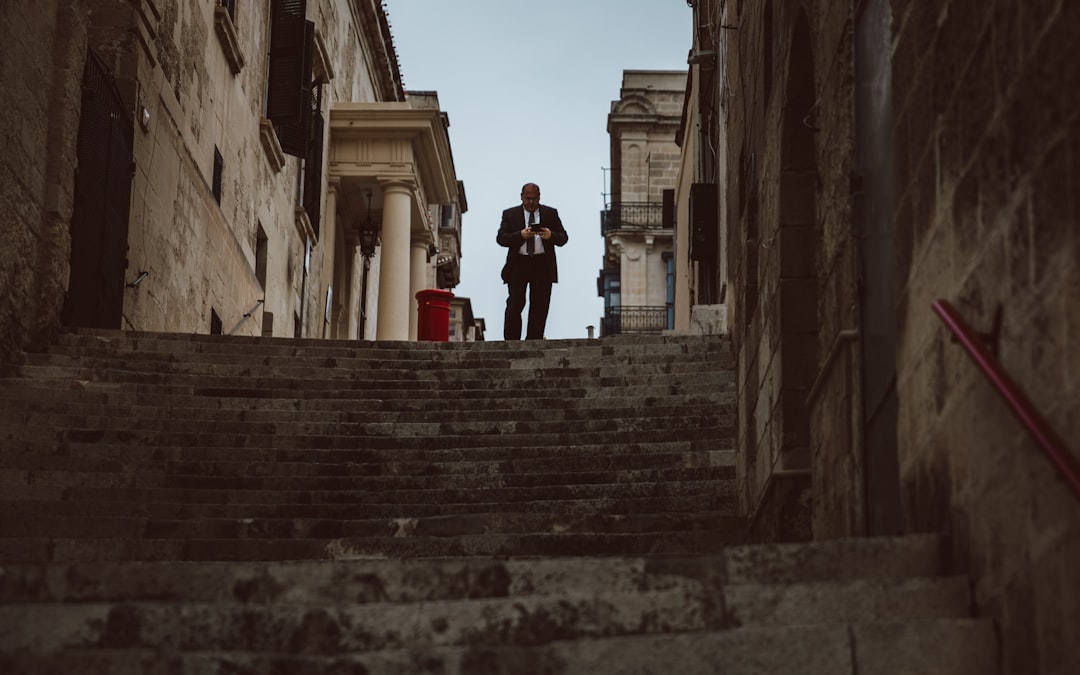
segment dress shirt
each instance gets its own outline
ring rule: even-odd
[[[533,255],[538,255],[545,252],[542,238],[538,234],[534,236],[534,248]],[[523,206],[522,208],[525,228],[529,227],[530,212]],[[539,206],[536,207],[534,226],[540,226],[540,213]],[[527,246],[524,242],[519,249],[520,255],[529,255],[527,251]]]

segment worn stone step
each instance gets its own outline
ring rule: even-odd
[[[456,395],[452,397],[418,396],[413,392],[374,392],[385,394],[352,399],[347,407],[334,398],[314,398],[281,391],[281,397],[197,395],[189,388],[178,391],[155,393],[133,384],[76,382],[60,384],[50,381],[0,380],[0,400],[5,408],[16,410],[70,410],[71,406],[109,406],[125,408],[154,408],[204,411],[208,409],[240,414],[306,413],[340,417],[372,411],[411,412],[523,412],[525,407],[521,401],[510,401],[503,394],[475,392],[468,396]],[[641,410],[656,407],[668,408],[718,406],[722,412],[733,412],[736,400],[734,391],[708,390],[692,394],[669,394],[640,397],[616,392],[603,396],[592,396],[580,388],[577,396],[545,394],[527,398],[539,407],[568,408],[587,414],[592,411]]]
[[[745,526],[745,520],[728,512],[616,514],[481,513],[369,519],[244,518],[240,519],[206,518],[158,519],[127,515],[93,516],[85,512],[62,516],[38,514],[0,517],[0,531],[5,538],[92,539],[139,538],[160,539],[329,539],[379,537],[450,537],[483,534],[528,533],[582,534],[602,532],[615,534],[656,533],[674,531],[737,530]]]
[[[604,475],[610,476],[608,482],[629,480],[655,472],[654,480],[682,475],[697,475],[699,471],[724,468],[712,474],[718,478],[728,477],[734,464],[734,454],[707,453],[576,456],[571,466],[561,456],[508,460],[406,461],[325,463],[216,460],[173,462],[129,452],[122,461],[111,457],[38,455],[31,453],[12,454],[0,452],[0,487],[40,485],[63,487],[149,486],[180,487],[243,487],[245,481],[260,480],[286,481],[299,487],[315,485],[312,481],[324,478],[333,481],[371,479],[389,486],[391,480],[410,481],[417,486],[432,486],[443,479],[458,484],[491,481],[522,485],[527,482],[538,483],[546,477],[565,475],[573,482],[604,483]],[[272,487],[286,487],[282,482]]]
[[[727,545],[744,542],[743,531],[726,529],[722,531],[670,531],[631,533],[494,533],[463,535],[452,537],[378,537],[315,539],[288,538],[218,539],[160,539],[120,537],[95,538],[85,537],[68,538],[28,537],[0,538],[0,562],[48,561],[58,562],[91,561],[158,560],[199,561],[348,560],[376,558],[436,558],[469,556],[496,557],[571,556],[625,556],[714,553]]]
[[[615,458],[661,454],[677,454],[687,458],[687,462],[697,465],[696,457],[707,465],[729,465],[731,453],[712,449],[721,445],[723,438],[672,439],[670,434],[660,440],[640,441],[612,438],[608,435],[600,435],[601,442],[581,442],[562,445],[537,444],[524,439],[500,439],[507,442],[487,442],[479,445],[478,440],[465,437],[450,439],[446,447],[431,447],[427,444],[406,444],[394,439],[371,439],[361,448],[331,448],[261,447],[256,444],[242,447],[185,445],[170,444],[154,445],[127,439],[123,442],[88,439],[84,442],[34,439],[9,439],[4,445],[3,457],[26,455],[107,459],[121,462],[138,461],[216,462],[221,461],[327,464],[386,464],[403,461],[439,464],[451,462],[509,462],[540,459],[561,460],[572,465],[580,457],[606,457]]]
[[[588,381],[594,387],[616,387],[709,382],[720,387],[733,381],[733,374],[722,369],[681,366],[678,372],[672,372],[672,366],[638,372],[631,368],[614,365],[607,368],[577,369],[501,369],[479,370],[474,368],[444,372],[438,369],[417,367],[395,370],[372,369],[368,370],[298,366],[278,369],[214,364],[197,367],[196,363],[156,364],[154,368],[118,361],[102,360],[98,363],[84,364],[76,361],[69,365],[51,363],[44,365],[24,364],[17,367],[15,377],[36,380],[61,380],[138,383],[148,385],[219,387],[275,387],[300,390],[333,386],[340,388],[365,388],[373,386],[401,388],[476,389],[507,392],[535,390],[556,390]]]
[[[616,591],[681,589],[696,592],[724,585],[746,587],[849,581],[857,579],[897,583],[909,579],[949,576],[948,541],[935,534],[765,545],[729,545],[713,555],[618,558],[563,557],[507,559],[470,558],[238,563],[138,562],[43,564],[5,564],[0,575],[0,597],[12,603],[143,601],[157,599],[169,602],[244,603],[331,604],[337,602],[408,602],[520,595],[557,595],[566,591]]]
[[[691,411],[687,414],[650,415],[646,410],[640,416],[624,410],[617,416],[594,415],[564,419],[557,412],[530,409],[508,420],[506,415],[476,419],[464,414],[405,416],[388,413],[372,413],[367,420],[325,423],[304,420],[215,420],[192,416],[160,414],[154,416],[127,414],[102,416],[59,413],[11,411],[0,412],[0,435],[20,435],[27,430],[106,429],[115,434],[148,432],[164,434],[187,432],[194,427],[205,429],[204,433],[291,436],[350,436],[360,438],[370,436],[434,436],[547,434],[555,424],[572,424],[577,433],[611,432],[632,433],[649,430],[714,428],[727,422],[734,429],[733,421],[712,411]]]
[[[394,602],[294,604],[277,600],[273,604],[130,601],[122,603],[86,602],[71,605],[12,603],[0,607],[0,625],[12,624],[5,641],[14,648],[55,649],[122,646],[204,651],[242,645],[251,650],[275,650],[286,644],[295,652],[328,655],[407,648],[416,644],[442,647],[482,644],[489,646],[530,646],[560,639],[689,632],[753,626],[842,625],[885,621],[898,622],[967,617],[969,597],[966,580],[960,577],[889,582],[866,580],[789,585],[782,588],[734,585],[702,590],[681,587],[665,590],[615,591],[599,588],[548,595],[520,594],[510,602],[503,598],[456,599],[408,603]]]
[[[209,353],[273,355],[360,358],[367,356],[379,360],[411,359],[420,355],[423,359],[452,361],[500,358],[516,361],[572,360],[597,356],[619,358],[670,356],[691,357],[702,352],[713,354],[732,352],[730,339],[717,335],[689,336],[627,335],[609,336],[602,340],[548,340],[540,347],[509,341],[461,343],[325,340],[282,338],[260,338],[103,330],[91,335],[82,328],[59,336],[54,343],[42,346],[41,351],[51,354],[83,349],[103,350],[109,353],[156,353],[186,355]]]
[[[477,358],[419,363],[414,355],[404,358],[394,358],[394,353],[381,358],[374,354],[360,352],[349,357],[323,357],[301,354],[286,356],[261,355],[258,349],[244,352],[224,353],[196,353],[179,360],[175,355],[132,351],[119,358],[117,354],[102,351],[95,353],[33,353],[26,356],[23,367],[40,367],[98,369],[106,368],[123,372],[202,374],[217,376],[236,376],[271,375],[288,379],[308,379],[316,372],[328,379],[370,379],[393,380],[429,379],[443,381],[461,378],[519,379],[525,377],[597,377],[666,374],[677,375],[703,371],[714,360],[705,352],[698,356],[682,353],[669,355],[649,354],[648,358],[621,356],[574,358],[498,359]]]
[[[588,471],[575,466],[556,472],[541,472],[537,471],[485,473],[470,471],[460,473],[372,475],[367,473],[342,472],[338,474],[300,475],[215,475],[197,471],[200,466],[189,466],[187,473],[148,469],[119,473],[110,472],[52,471],[46,472],[0,471],[0,486],[17,484],[68,487],[128,487],[174,489],[280,491],[284,492],[349,490],[383,492],[399,490],[442,490],[483,489],[491,487],[512,488],[529,488],[549,486],[621,484],[631,483],[656,484],[693,480],[700,481],[734,479],[734,467],[665,468],[632,470],[618,468],[601,471]]]
[[[313,402],[335,405],[353,405],[357,402],[409,400],[423,401],[433,398],[431,384],[417,381],[394,382],[392,387],[374,387],[362,382],[351,383],[350,387],[326,386],[309,388],[283,387],[280,381],[267,377],[260,382],[250,378],[234,378],[231,384],[210,386],[199,384],[178,385],[172,382],[142,383],[61,379],[53,380],[7,378],[0,380],[0,393],[10,391],[3,397],[24,396],[28,390],[42,389],[62,395],[65,390],[78,390],[104,394],[133,391],[146,396],[182,396],[205,401],[222,400],[252,401],[266,399],[289,401],[298,406]],[[666,397],[686,397],[717,396],[719,402],[730,401],[730,397],[719,398],[734,391],[734,383],[711,383],[700,378],[682,383],[665,382],[653,384],[588,383],[577,380],[545,387],[526,386],[497,390],[475,381],[472,387],[446,388],[445,396],[488,404],[494,399],[528,401],[533,399],[578,401],[588,399],[617,400],[624,404],[629,399],[645,400]]]
[[[482,476],[505,474],[547,474],[570,471],[577,472],[664,470],[734,465],[734,453],[676,452],[658,450],[651,452],[621,453],[602,446],[576,451],[573,463],[568,465],[564,456],[517,457],[473,460],[452,456],[441,462],[436,458],[400,460],[388,454],[383,461],[319,461],[318,457],[302,461],[263,457],[238,458],[229,453],[223,458],[205,459],[172,459],[136,448],[124,448],[115,453],[46,454],[42,452],[20,452],[16,450],[0,450],[0,484],[58,484],[78,474],[114,474],[113,484],[135,481],[137,472],[210,477],[333,476],[432,476],[463,474]]]
[[[327,423],[368,421],[383,416],[394,421],[468,415],[469,419],[478,420],[512,415],[526,419],[545,419],[554,414],[565,420],[626,416],[629,410],[638,415],[656,417],[698,414],[734,415],[736,405],[731,398],[710,395],[658,397],[645,400],[621,397],[570,399],[548,395],[521,400],[509,400],[501,396],[465,400],[431,396],[421,398],[367,399],[358,401],[355,407],[329,406],[325,404],[305,406],[306,399],[238,399],[243,405],[229,405],[230,401],[215,397],[141,395],[136,391],[109,394],[71,390],[33,389],[23,388],[17,397],[3,398],[3,419],[15,420],[18,415],[34,414],[101,415],[120,412],[140,418],[187,417],[228,421],[288,421],[296,419]]]
[[[157,518],[224,518],[229,519],[290,518],[334,519],[426,517],[453,514],[501,513],[584,514],[642,514],[664,512],[687,513],[714,511],[735,512],[733,486],[717,483],[715,488],[694,494],[635,497],[620,495],[605,497],[534,501],[447,503],[415,503],[406,505],[376,501],[362,504],[347,502],[277,501],[247,502],[227,501],[229,494],[217,494],[218,500],[180,502],[159,498],[153,501],[131,501],[130,496],[105,489],[81,490],[44,486],[13,487],[6,490],[4,501],[0,501],[0,510],[9,516],[57,515],[134,516]],[[152,500],[151,491],[143,491],[140,495]]]
[[[554,641],[534,647],[499,647],[480,644],[462,647],[411,646],[407,649],[328,656],[305,655],[292,652],[256,652],[233,650],[203,652],[139,649],[73,649],[44,654],[32,651],[0,655],[0,664],[11,672],[104,674],[187,675],[214,672],[235,672],[253,675],[311,675],[329,673],[379,673],[383,675],[472,675],[476,673],[535,675],[554,673],[588,673],[596,675],[713,675],[720,672],[732,675],[850,675],[854,673],[888,673],[892,675],[984,675],[998,672],[993,622],[973,619],[940,619],[914,622],[883,622],[852,625],[758,627],[667,635],[642,635]]]
[[[333,434],[289,436],[270,433],[221,433],[190,431],[119,430],[100,428],[72,428],[0,427],[0,445],[12,449],[33,445],[57,448],[68,448],[78,445],[132,445],[152,447],[255,448],[287,450],[349,450],[356,451],[396,449],[403,450],[434,451],[442,449],[548,447],[571,448],[581,446],[626,444],[638,441],[645,443],[663,442],[678,433],[678,438],[692,442],[730,439],[734,431],[726,426],[708,427],[693,426],[674,430],[663,429],[543,432],[539,433],[511,433],[457,434],[441,431],[437,425],[423,425],[401,430],[401,425],[369,425],[364,435],[343,435]]]
[[[170,488],[156,487],[64,487],[65,494],[71,501],[124,500],[133,502],[220,503],[334,503],[359,505],[370,504],[429,504],[452,505],[503,502],[557,502],[563,500],[614,498],[661,498],[702,494],[729,494],[733,492],[733,480],[728,478],[698,478],[690,480],[637,483],[586,483],[531,485],[518,486],[497,484],[480,487],[446,485],[433,487],[414,486],[377,490],[351,488],[285,489],[230,488],[214,489],[191,487]],[[49,490],[52,486],[44,485],[39,487]]]

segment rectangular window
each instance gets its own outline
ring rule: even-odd
[[[230,19],[235,23],[235,10],[236,0],[219,0],[219,4],[225,8],[228,14]]]
[[[216,311],[212,307],[211,311],[210,328],[210,334],[214,335],[218,335],[222,334],[222,321]]]
[[[213,174],[212,183],[212,193],[219,206],[221,202],[222,189],[223,158],[218,148],[215,145],[214,152]]]
[[[255,257],[255,271],[257,279],[264,291],[266,287],[268,238],[260,223],[257,227],[257,233]]]

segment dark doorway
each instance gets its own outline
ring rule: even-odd
[[[74,207],[70,226],[71,240],[70,278],[62,319],[66,326],[105,328],[120,328],[123,306],[131,183],[133,172],[132,156],[133,128],[115,84],[105,65],[97,55],[89,50],[82,81],[82,108],[77,143],[78,168],[75,180]]]
[[[867,534],[895,534],[902,530],[902,516],[900,507],[897,432],[896,360],[897,330],[895,311],[896,293],[896,271],[893,216],[893,103],[891,93],[891,42],[892,18],[889,0],[865,0],[859,4],[855,40],[856,99],[855,104],[855,156],[857,177],[853,197],[853,213],[856,229],[861,232],[861,343],[863,363],[864,470]]]

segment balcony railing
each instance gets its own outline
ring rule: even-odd
[[[668,328],[668,308],[664,306],[615,306],[607,309],[604,317],[602,335],[654,333],[658,333]]]
[[[665,229],[663,223],[663,202],[625,202],[620,204],[610,205],[608,209],[601,212],[601,225],[602,235],[619,230],[660,230]]]

